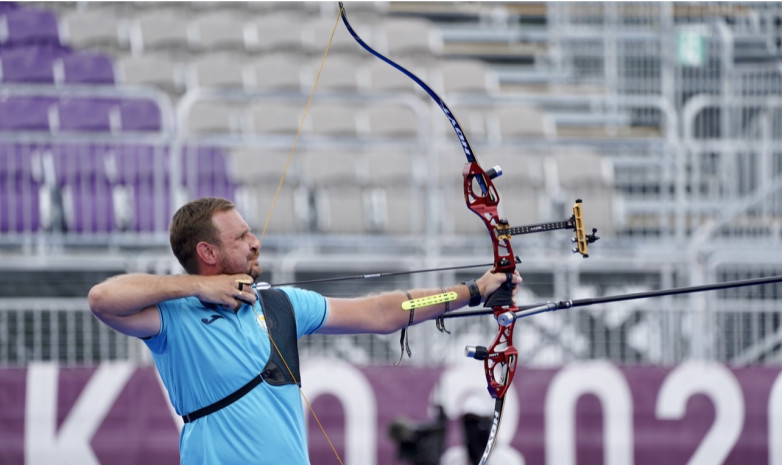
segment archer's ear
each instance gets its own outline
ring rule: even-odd
[[[213,245],[203,241],[200,241],[196,247],[196,251],[201,261],[208,265],[214,265],[217,263],[218,259]]]

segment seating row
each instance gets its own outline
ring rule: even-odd
[[[80,47],[100,47],[110,50],[130,50],[135,56],[157,50],[173,50],[190,53],[226,49],[251,53],[290,50],[303,51],[312,54],[322,54],[334,28],[337,13],[303,15],[301,10],[277,10],[264,12],[254,15],[223,8],[208,10],[193,16],[184,14],[180,8],[163,8],[151,10],[133,10],[122,16],[113,11],[101,8],[80,9],[68,12],[60,18],[60,39],[62,43]],[[364,14],[356,25],[358,33],[377,46],[381,51],[398,55],[416,53],[436,56],[442,52],[442,39],[437,29],[429,21],[418,18],[386,17],[381,23],[372,21],[373,16]],[[339,51],[358,51],[358,46],[341,26],[334,34],[332,49]]]
[[[80,131],[85,132],[160,131],[162,126],[162,115],[156,102],[144,99],[130,99],[86,97],[9,96],[0,96],[0,132],[13,131],[32,131],[67,132]]]
[[[206,147],[187,147],[182,152],[181,175],[178,183],[171,183],[169,149],[164,146],[99,144],[0,144],[0,233],[25,233],[43,230],[82,234],[106,233],[115,231],[158,232],[166,230],[170,219],[172,203],[176,196],[197,197],[215,195],[233,199],[234,185],[227,177],[226,162],[222,150]]]
[[[392,100],[384,99],[357,102],[345,101],[315,101],[309,106],[302,129],[304,134],[358,138],[390,138],[414,140],[435,136],[449,136],[453,134],[453,128],[445,118],[431,119],[432,112],[440,109],[415,105],[398,99]],[[192,106],[179,130],[185,135],[228,134],[295,134],[304,115],[305,105],[300,101],[275,100],[252,103],[233,103],[222,101],[202,101]],[[552,120],[536,106],[499,104],[480,106],[455,104],[452,109],[460,118],[460,123],[471,140],[488,142],[517,140],[527,138],[546,138],[555,136],[556,128]]]
[[[221,88],[268,91],[310,91],[317,80],[318,88],[328,91],[410,92],[416,89],[413,82],[384,63],[365,55],[332,55],[323,70],[318,77],[321,57],[313,58],[294,53],[261,55],[250,60],[238,54],[230,52],[216,52],[185,60],[162,53],[151,53],[139,56],[123,55],[114,60],[106,54],[89,51],[74,51],[62,46],[49,44],[29,44],[0,49],[0,83],[18,84],[83,85],[113,85],[118,84],[158,87],[172,93],[201,88]],[[499,89],[497,78],[483,63],[473,60],[448,60],[436,64],[415,60],[406,64],[417,74],[443,92],[497,93]]]
[[[0,234],[21,234],[38,231],[60,231],[68,234],[91,235],[119,231],[141,233],[166,232],[173,206],[197,196],[220,196],[235,200],[254,231],[263,229],[283,173],[287,174],[276,205],[269,231],[283,234],[317,232],[329,234],[408,234],[424,232],[428,222],[434,221],[442,234],[480,234],[484,225],[464,208],[460,158],[446,148],[437,154],[434,168],[428,166],[430,156],[409,151],[387,150],[357,153],[324,150],[299,152],[290,166],[287,152],[252,148],[228,150],[211,147],[188,146],[182,150],[177,183],[172,181],[170,150],[167,146],[104,144],[72,144],[68,145],[2,144],[0,148]],[[610,172],[603,159],[594,154],[578,152],[549,155],[505,152],[488,154],[481,159],[486,166],[501,164],[506,173],[495,181],[503,199],[504,213],[516,225],[558,220],[551,201],[569,203],[581,196],[587,201],[590,222],[604,231],[612,226],[614,202]]]
[[[463,155],[443,146],[434,155],[387,149],[377,149],[364,153],[356,153],[322,150],[299,151],[288,166],[289,152],[266,151],[260,154],[256,149],[235,150],[230,153],[230,171],[237,184],[236,199],[248,222],[255,228],[261,228],[265,222],[282,173],[287,172],[272,218],[272,230],[288,232],[316,231],[329,234],[384,234],[403,235],[427,232],[427,225],[433,223],[438,233],[456,235],[481,234],[485,232],[484,224],[465,208],[462,174]],[[614,191],[612,167],[597,154],[575,148],[557,154],[510,151],[492,151],[481,155],[482,166],[501,166],[505,173],[494,181],[502,199],[502,212],[515,226],[567,219],[574,200],[584,198],[589,227],[597,227],[603,233],[614,231],[621,206]]]
[[[121,12],[114,9],[85,5],[89,7],[65,11],[59,19],[54,12],[36,8],[7,6],[0,10],[0,46],[40,43],[70,45],[76,47],[106,46],[120,50],[129,49],[136,55],[162,49],[178,49],[188,51],[227,49],[255,52],[292,49],[321,54],[334,28],[336,12],[331,12],[326,16],[318,13],[302,17],[303,7],[293,10],[282,8],[249,16],[246,12],[222,8],[209,9],[196,15],[189,15],[180,8],[126,9]],[[421,53],[438,55],[442,49],[442,40],[437,30],[429,21],[418,18],[391,17],[365,31],[363,25],[359,25],[359,33],[372,33],[373,41],[385,52],[397,54]],[[347,32],[340,28],[334,36],[332,46],[336,49],[348,48],[355,51],[357,46]],[[370,18],[365,8],[363,18]]]
[[[0,48],[0,82],[8,84],[28,83],[34,84],[73,85],[115,85],[114,64],[111,58],[105,54],[87,51],[74,51],[66,47],[50,44],[26,44],[15,46]]]
[[[153,85],[175,93],[201,88],[219,88],[264,91],[294,91],[309,92],[317,82],[318,89],[329,91],[356,92],[409,92],[418,90],[413,81],[384,63],[365,54],[359,55],[329,55],[321,72],[321,57],[310,57],[297,53],[275,53],[260,55],[249,58],[233,52],[215,52],[192,58],[172,57],[168,52],[144,54],[140,56],[122,55],[115,60],[117,83],[136,85]],[[440,93],[470,93],[495,94],[499,92],[499,82],[496,75],[485,63],[474,60],[422,60],[414,59],[400,61],[420,78],[424,79]]]

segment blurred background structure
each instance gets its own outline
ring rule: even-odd
[[[782,4],[771,2],[670,3],[350,2],[346,5],[354,27],[368,43],[416,73],[443,97],[467,131],[482,166],[501,164],[505,174],[496,180],[504,212],[513,226],[566,219],[574,199],[583,198],[586,224],[601,236],[587,260],[571,255],[568,231],[515,237],[524,282],[519,305],[782,274]],[[172,212],[186,200],[209,194],[234,199],[256,233],[261,233],[337,14],[337,2],[39,2],[0,4],[0,366],[13,367],[40,360],[75,365],[117,360],[151,363],[141,345],[98,324],[87,310],[86,293],[93,284],[121,272],[181,273],[168,248],[167,226]],[[262,246],[263,280],[275,283],[336,276],[490,262],[491,250],[481,223],[464,208],[461,190],[462,150],[440,109],[408,79],[359,48],[339,24]],[[532,317],[516,326],[521,365],[550,366],[578,360],[604,359],[623,364],[675,364],[692,359],[739,364],[778,363],[782,354],[778,284],[760,287],[608,305]],[[440,337],[429,324],[413,328],[414,364],[439,364],[462,360],[462,346],[491,341],[497,326],[489,317],[446,323],[452,335]],[[303,341],[303,352],[338,357],[360,364],[387,364],[399,356],[398,336],[315,337]],[[480,269],[308,286],[329,295],[346,296],[402,287],[438,286],[478,275]]]

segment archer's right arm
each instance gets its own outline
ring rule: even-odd
[[[160,320],[157,304],[167,300],[191,296],[195,296],[205,301],[233,308],[239,304],[239,300],[255,302],[255,295],[249,292],[240,293],[236,280],[240,278],[247,279],[248,275],[221,275],[211,276],[189,275],[175,275],[167,276],[144,274],[123,274],[111,278],[91,288],[88,297],[90,309],[97,318],[110,327],[124,334],[141,338],[152,337],[160,332]]]

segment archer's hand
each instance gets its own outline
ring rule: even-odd
[[[236,310],[243,303],[253,305],[257,299],[254,291],[251,286],[253,280],[250,275],[242,274],[227,275],[201,276],[201,282],[199,288],[198,297],[203,301],[220,305]]]
[[[483,276],[476,280],[476,283],[484,300],[506,282],[506,273],[496,273],[490,270],[485,272]],[[514,296],[518,290],[518,286],[523,280],[518,271],[514,269],[512,283],[514,286],[512,293]]]

